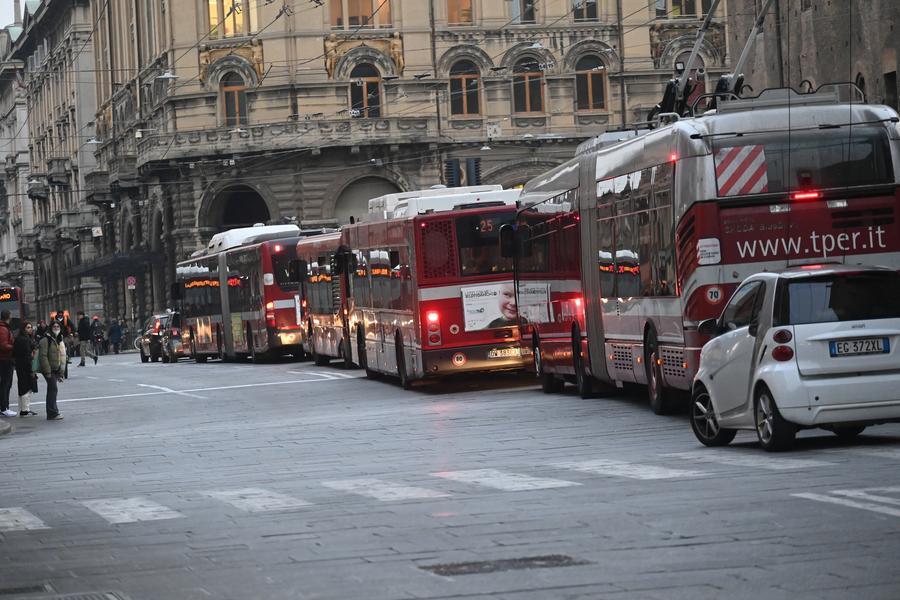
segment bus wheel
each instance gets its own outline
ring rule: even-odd
[[[592,398],[594,394],[593,384],[593,380],[585,371],[584,359],[581,350],[581,338],[579,329],[573,329],[573,365],[575,373],[575,383],[579,396],[584,399]]]
[[[655,333],[651,331],[648,336],[645,346],[645,364],[649,402],[652,411],[658,415],[670,414],[676,410],[677,400],[674,390],[669,390],[664,387],[661,364]]]
[[[403,348],[402,341],[399,334],[395,340],[396,348],[397,368],[400,385],[402,389],[407,390],[411,389],[411,385],[412,383],[408,375],[405,360],[405,354]]]
[[[357,348],[360,368],[364,369],[366,377],[369,379],[378,379],[378,373],[370,369],[368,365],[367,353],[364,339],[361,334],[357,336]]]
[[[345,341],[342,341],[341,345],[343,357],[343,368],[348,370],[356,368],[356,366],[352,360],[351,343],[348,336]]]
[[[546,394],[558,393],[562,391],[564,386],[564,382],[556,377],[551,373],[546,373],[543,368],[543,359],[540,344],[536,344],[533,353],[536,373],[541,383],[541,389]]]
[[[317,352],[313,346],[311,353],[315,366],[327,366],[330,362],[330,357],[322,355]]]

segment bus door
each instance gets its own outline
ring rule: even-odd
[[[607,268],[612,267],[614,261],[603,258],[613,256],[614,244],[611,222],[613,208],[611,198],[611,185],[596,182],[595,158],[591,155],[584,159],[591,162],[581,169],[581,180],[578,201],[581,224],[580,230],[582,254],[581,259],[582,288],[584,292],[585,324],[588,341],[588,355],[585,359],[585,364],[589,364],[591,373],[595,378],[609,382],[605,346],[605,336],[602,314],[603,306],[602,297],[613,294],[611,290],[606,289],[613,280]]]
[[[234,357],[235,353],[234,337],[230,326],[231,318],[228,269],[225,253],[221,253],[219,256],[215,257],[218,265],[218,273],[215,275],[219,282],[219,291],[221,306],[221,323],[218,324],[217,330],[224,340],[224,355],[228,357]]]

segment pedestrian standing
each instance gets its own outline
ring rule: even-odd
[[[108,340],[112,350],[115,354],[119,354],[123,335],[122,328],[117,319],[114,319],[108,331]]]
[[[85,367],[85,358],[90,355],[93,359],[95,365],[98,359],[96,355],[93,351],[92,328],[91,323],[84,312],[79,312],[78,315],[77,336],[78,334],[80,362],[79,367]]]
[[[93,350],[95,358],[95,365],[96,363],[96,357],[99,357],[103,352],[104,328],[98,316],[94,316],[91,323],[91,335],[93,346]]]
[[[51,325],[49,332],[39,341],[38,350],[40,371],[45,380],[47,389],[46,396],[46,414],[48,420],[60,420],[64,419],[59,413],[57,402],[58,385],[63,379],[63,370],[65,366],[66,356],[61,323],[54,321]]]
[[[12,385],[13,373],[13,350],[14,340],[12,332],[10,328],[10,318],[11,314],[9,310],[3,310],[0,313],[0,415],[7,417],[12,417],[16,415],[15,411],[10,410],[9,396]]]
[[[26,321],[22,325],[15,339],[13,352],[19,399],[19,417],[25,417],[34,416],[38,414],[30,410],[30,401],[32,393],[36,392],[37,382],[33,364],[37,353],[37,348],[32,324]]]
[[[46,322],[42,319],[38,321],[38,323],[34,335],[35,340],[38,340],[45,335],[46,331]]]

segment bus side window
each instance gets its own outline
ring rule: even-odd
[[[654,296],[671,296],[675,294],[675,265],[674,220],[672,202],[672,190],[674,182],[674,168],[672,163],[666,163],[655,167],[653,187],[654,225],[654,243],[656,250],[654,254],[655,263],[654,274]]]

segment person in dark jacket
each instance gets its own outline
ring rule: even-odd
[[[11,314],[9,310],[3,310],[0,314],[0,415],[7,417],[11,417],[16,415],[15,411],[10,410],[9,400],[9,396],[12,385],[14,364],[13,363],[13,352],[14,338],[10,326],[10,320]]]
[[[123,335],[122,328],[117,319],[113,319],[108,331],[108,341],[112,350],[115,354],[119,353]]]
[[[39,363],[40,371],[44,378],[47,386],[46,399],[46,414],[48,420],[62,420],[63,416],[59,414],[57,403],[58,383],[63,380],[66,357],[65,353],[61,348],[63,341],[62,328],[60,322],[52,322],[48,333],[39,341],[38,348]]]
[[[33,325],[28,322],[23,322],[15,339],[13,352],[19,399],[19,417],[25,417],[34,416],[38,414],[30,410],[30,399],[35,388],[37,375],[33,369],[33,362],[36,355],[37,346],[35,342]]]
[[[78,313],[79,318],[77,328],[79,347],[80,362],[79,367],[85,367],[85,358],[90,355],[93,359],[95,365],[98,360],[97,356],[93,348],[92,326],[90,321],[83,311]]]

